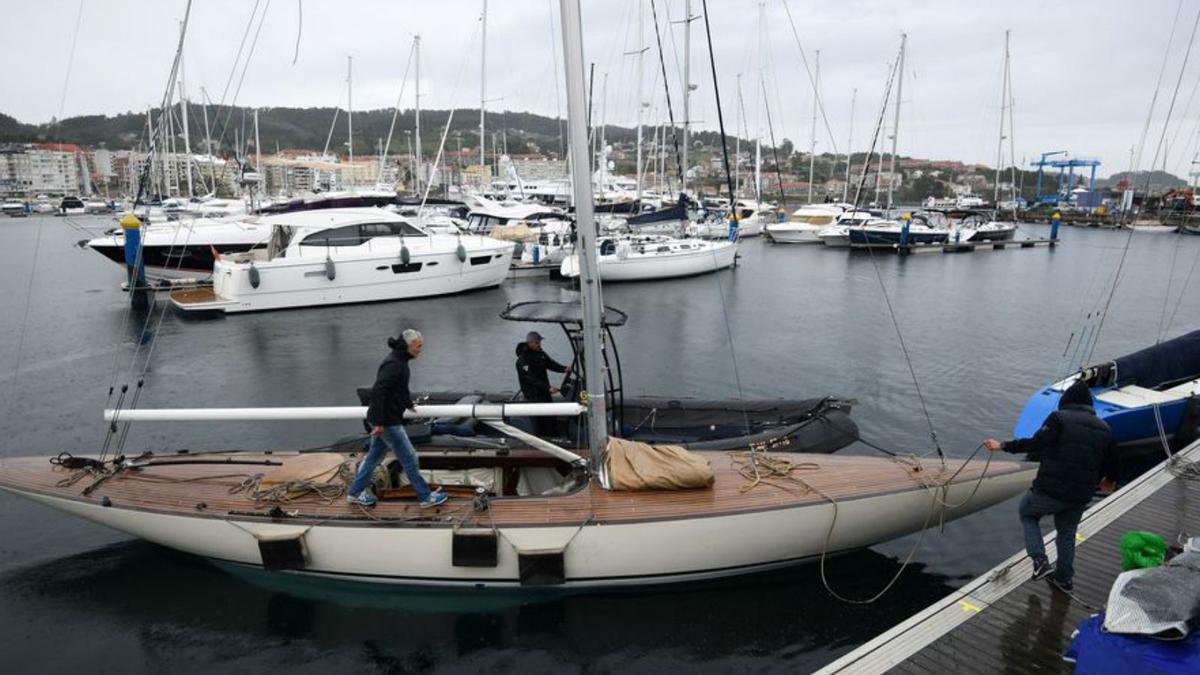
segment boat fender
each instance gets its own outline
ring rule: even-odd
[[[248,271],[249,282],[252,288],[256,289],[259,288],[261,281],[261,276],[259,271],[256,266],[252,263]]]
[[[618,259],[625,260],[630,255],[631,251],[631,246],[628,241],[624,241],[617,247],[617,251],[616,251]]]
[[[331,258],[327,256],[325,263],[325,274],[327,278],[331,281],[335,280],[336,274],[335,264]]]
[[[464,246],[460,242],[456,249],[456,256],[460,262],[465,262],[467,258],[467,254]]]
[[[565,582],[565,569],[563,552],[522,553],[518,551],[518,563],[519,581],[521,586],[545,586],[560,585]]]
[[[411,259],[411,255],[410,251],[406,245],[402,241],[402,245],[400,251],[400,259],[402,264],[407,265],[409,264]]]
[[[288,534],[280,536],[256,535],[261,557],[263,568],[268,571],[304,569],[306,565],[306,550],[303,534],[295,535]]]
[[[489,567],[493,568],[498,566],[498,537],[495,530],[473,531],[456,530],[452,536],[452,567]]]

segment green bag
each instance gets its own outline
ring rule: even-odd
[[[1165,540],[1157,534],[1143,531],[1131,531],[1124,534],[1120,541],[1120,546],[1123,571],[1127,571],[1159,566],[1164,562],[1167,546]]]

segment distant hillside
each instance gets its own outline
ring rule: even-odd
[[[1156,170],[1151,172],[1142,171],[1134,172],[1119,172],[1106,179],[1097,179],[1097,187],[1114,188],[1124,180],[1128,179],[1131,187],[1139,191],[1144,190],[1148,176],[1150,181],[1150,192],[1155,193],[1186,186],[1187,181],[1165,171]]]
[[[59,123],[27,124],[0,113],[0,142],[54,141],[114,149],[134,148],[145,135],[146,117],[144,112],[130,112],[113,116],[93,115],[65,118]],[[320,150],[324,148],[335,116],[335,108],[281,108],[259,108],[259,133],[264,153],[285,149]],[[532,113],[489,110],[487,118],[488,143],[504,147],[512,154],[537,152],[557,156],[564,141],[565,127],[562,120]],[[235,139],[253,135],[253,109],[210,106],[207,111],[210,133],[220,153],[230,153]],[[390,108],[354,112],[354,152],[358,156],[376,154],[379,143],[386,139],[393,112]],[[463,148],[478,148],[479,109],[456,109],[446,149],[457,150],[460,140]],[[422,149],[427,154],[436,151],[450,110],[424,110],[422,114]],[[396,121],[391,150],[393,154],[407,152],[406,132],[414,129],[414,112],[401,111]],[[200,105],[190,104],[189,128],[193,149],[203,152],[205,110]],[[346,150],[346,111],[338,110],[329,150],[344,154]],[[632,142],[636,132],[631,128],[607,126],[606,136],[610,143]],[[693,132],[693,142],[699,146],[715,146],[720,138],[714,131]],[[176,129],[181,135],[181,126],[176,119]],[[791,143],[784,140],[783,145],[790,150]]]

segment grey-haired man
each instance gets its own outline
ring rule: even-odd
[[[423,346],[423,337],[417,330],[407,329],[397,338],[389,338],[388,345],[392,351],[379,367],[372,391],[366,421],[372,426],[370,446],[348,491],[348,501],[367,507],[376,504],[376,497],[367,489],[373,472],[382,460],[388,448],[394,452],[416,492],[422,508],[437,506],[445,502],[448,497],[442,492],[432,492],[420,473],[416,451],[406,433],[403,421],[405,410],[415,407],[409,388],[409,361],[418,357]]]

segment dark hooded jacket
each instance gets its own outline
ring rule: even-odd
[[[516,345],[516,367],[523,397],[528,401],[551,401],[551,395],[548,371],[553,371],[559,373],[565,372],[566,367],[556,362],[544,351],[530,349],[527,343],[522,342]]]
[[[410,371],[409,362],[412,358],[407,350],[407,346],[402,339],[393,338],[388,340],[388,345],[392,350],[379,367],[376,380],[371,390],[367,415],[367,422],[372,426],[391,426],[403,424],[404,411],[414,406],[409,388]]]
[[[1032,486],[1035,491],[1069,503],[1084,504],[1090,500],[1101,478],[1116,480],[1118,473],[1118,459],[1114,437],[1107,424],[1096,415],[1090,393],[1085,383],[1079,380],[1063,393],[1057,410],[1049,415],[1034,437],[1014,440],[1004,443],[1003,450],[1013,453],[1030,453],[1030,460],[1040,460],[1040,467]]]

